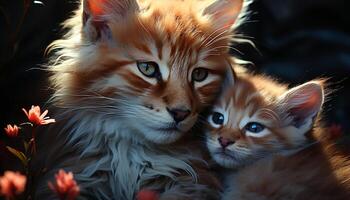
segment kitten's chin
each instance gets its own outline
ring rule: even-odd
[[[215,162],[216,162],[221,166],[227,168],[236,169],[241,167],[244,166],[244,162],[242,160],[238,160],[237,156],[231,154],[227,152],[222,151],[220,150],[221,151],[211,152],[211,155]]]

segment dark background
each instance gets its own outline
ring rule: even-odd
[[[324,111],[328,125],[339,124],[346,130],[350,128],[349,113],[350,109],[350,13],[350,0],[256,0],[250,7],[250,19],[240,28],[240,32],[256,44],[256,49],[249,45],[234,45],[241,53],[232,50],[233,55],[253,62],[252,69],[272,75],[287,83],[297,84],[319,77],[330,77],[330,87],[333,92],[326,103]],[[24,122],[25,118],[21,108],[28,108],[32,105],[44,106],[50,92],[46,79],[48,74],[44,71],[36,69],[46,62],[48,57],[44,55],[46,46],[63,33],[60,25],[72,12],[78,5],[77,1],[65,0],[42,0],[43,4],[36,4],[31,0],[0,0],[0,87],[1,93],[0,120],[0,127],[5,127],[6,124]],[[0,135],[0,172],[10,167],[12,162],[17,162],[12,156],[5,154],[4,143],[14,143],[6,137],[1,128]]]
[[[250,7],[251,9],[250,18],[241,28],[241,32],[245,35],[251,37],[256,46],[257,50],[248,45],[238,45],[234,47],[243,53],[232,52],[237,56],[254,63],[252,69],[272,75],[276,77],[280,80],[287,83],[298,84],[320,77],[329,78],[329,90],[330,94],[324,107],[324,115],[329,126],[330,125],[340,124],[345,132],[350,128],[350,79],[350,0],[256,0]]]

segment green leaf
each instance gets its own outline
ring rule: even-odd
[[[28,164],[28,162],[27,158],[24,153],[8,146],[5,147],[14,155],[21,160],[22,164],[25,166],[29,165]]]

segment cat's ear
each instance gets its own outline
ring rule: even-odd
[[[315,81],[311,81],[301,85],[293,88],[289,90],[284,94],[280,97],[279,104],[282,109],[280,110],[292,118],[293,125],[298,128],[303,125],[307,123],[311,124],[316,116],[320,111],[325,98],[324,91],[324,81],[320,80]]]
[[[228,29],[232,27],[234,25],[238,18],[243,8],[244,0],[214,0],[209,6],[205,8],[203,13],[204,15],[208,15],[212,18],[217,29]]]
[[[121,21],[126,19],[139,10],[138,4],[136,0],[83,0],[82,4],[83,10],[82,19],[83,27],[83,31],[87,39],[93,42],[101,39],[105,39],[111,37],[111,31],[109,25],[111,20],[115,22]]]

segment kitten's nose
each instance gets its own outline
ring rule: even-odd
[[[219,136],[218,140],[220,144],[222,147],[222,148],[226,148],[228,146],[235,143],[233,142],[235,141],[226,138],[220,137]]]
[[[190,114],[190,110],[184,109],[180,109],[174,108],[176,109],[171,109],[167,108],[167,110],[173,118],[174,119],[176,123],[178,123],[182,121]]]

